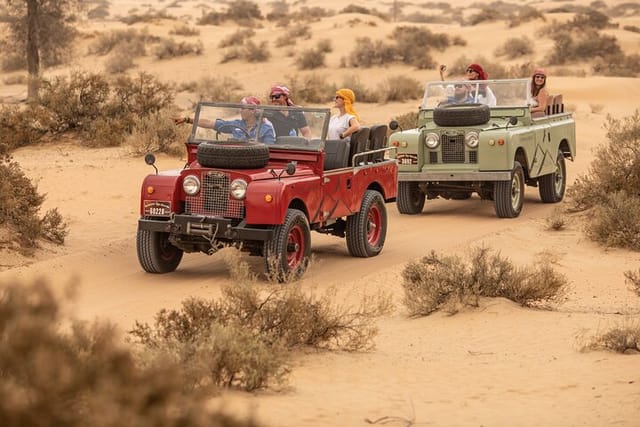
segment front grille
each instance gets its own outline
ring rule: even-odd
[[[432,164],[437,164],[438,162],[438,153],[434,151],[430,151],[432,152],[429,152],[429,163]]]
[[[229,191],[230,177],[222,172],[212,171],[210,172],[204,172],[201,178],[201,190],[199,194],[195,196],[187,196],[186,201],[186,213],[207,216],[217,216],[229,218],[244,218],[244,202],[230,198]]]
[[[441,137],[441,149],[442,163],[446,164],[449,163],[477,163],[477,149],[468,149],[465,143],[465,138],[463,134],[453,135],[445,135],[444,133]],[[435,162],[430,158],[431,163],[437,163],[437,161]]]
[[[442,163],[465,163],[465,152],[464,135],[442,135],[441,137]]]

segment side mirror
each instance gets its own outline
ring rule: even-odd
[[[152,165],[155,170],[156,174],[158,174],[158,170],[155,164],[156,159],[153,153],[147,153],[144,158],[144,160],[147,165]]]
[[[389,127],[391,130],[395,130],[399,128],[400,127],[398,122],[395,120],[393,120],[389,122]]]

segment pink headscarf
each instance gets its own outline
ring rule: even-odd
[[[278,94],[282,94],[286,96],[287,98],[287,105],[291,106],[294,105],[294,104],[290,97],[290,92],[288,88],[286,86],[282,85],[275,85],[271,87],[270,91],[270,95]]]
[[[253,96],[249,96],[242,98],[241,103],[246,104],[256,105],[260,105],[261,103],[259,99],[257,97]]]

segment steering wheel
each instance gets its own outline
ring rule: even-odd
[[[236,129],[241,131],[246,137],[247,140],[250,140],[251,138],[250,134],[244,129],[235,125],[227,123],[228,124],[223,124],[216,129],[216,140],[220,140],[219,136],[221,132],[222,129],[229,128],[232,130]]]

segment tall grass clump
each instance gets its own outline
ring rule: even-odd
[[[607,142],[596,150],[594,157],[586,174],[579,176],[567,192],[572,204],[572,209],[578,211],[591,211],[586,218],[587,224],[586,230],[589,237],[596,241],[609,246],[616,246],[640,251],[640,177],[640,110],[636,110],[633,115],[620,119],[615,119],[608,114],[605,124]]]
[[[64,307],[46,283],[0,283],[0,371],[2,375],[0,386],[0,418],[4,427],[32,426],[104,427],[124,424],[142,427],[196,427],[205,426],[246,427],[257,426],[256,422],[239,420],[220,412],[215,412],[207,407],[208,395],[188,388],[180,367],[168,359],[143,361],[124,343],[118,331],[113,325],[103,322],[82,322],[64,315]]]
[[[629,283],[637,295],[640,296],[640,270],[639,268],[636,272],[629,270],[624,273],[627,283]]]
[[[630,354],[638,354],[640,351],[640,324],[636,322],[636,324],[622,325],[612,328],[607,331],[594,336],[588,344],[582,350],[603,350],[612,351],[617,353]]]
[[[468,263],[458,256],[443,256],[433,252],[418,261],[410,262],[403,271],[404,303],[411,316],[424,316],[440,309],[453,313],[465,306],[478,307],[479,297],[503,297],[525,306],[530,306],[559,297],[567,285],[567,279],[547,265],[535,265],[528,267],[517,267],[507,258],[486,248],[475,248],[470,254]]]
[[[532,54],[533,52],[533,41],[526,36],[523,36],[519,38],[510,38],[506,40],[504,44],[496,49],[494,53],[497,56],[504,56],[508,59],[515,59]]]

